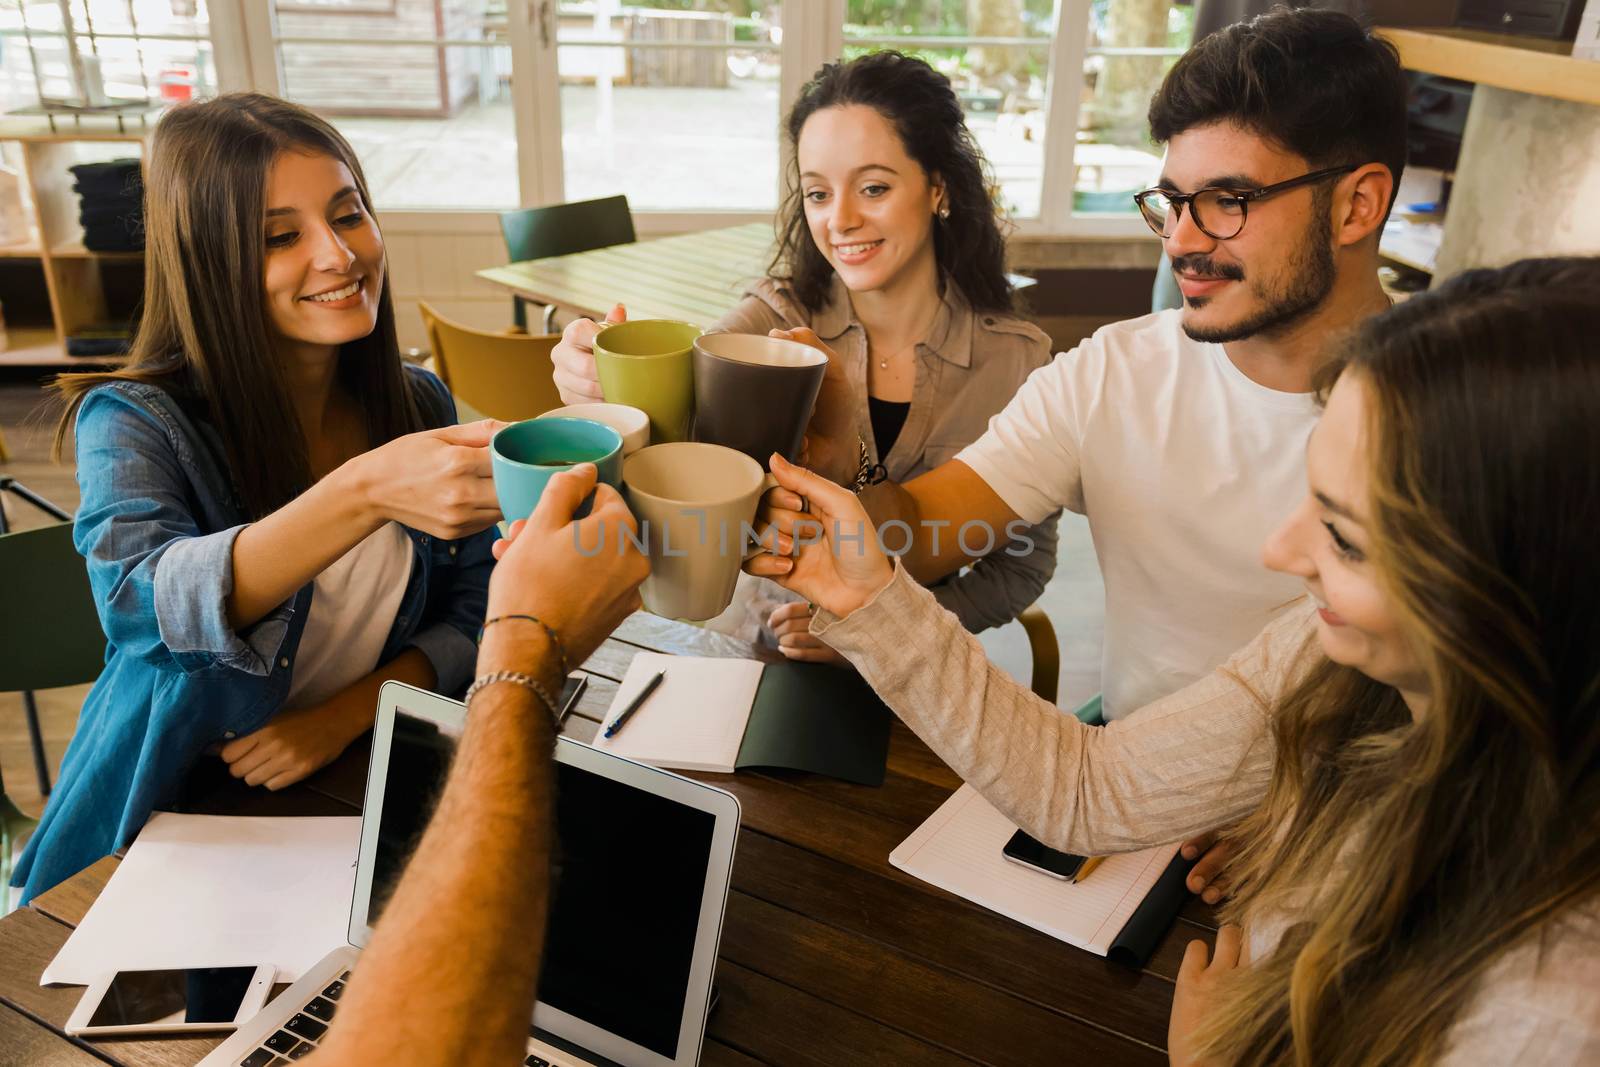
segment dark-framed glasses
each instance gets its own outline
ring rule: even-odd
[[[1186,206],[1191,213],[1192,221],[1202,232],[1216,240],[1226,240],[1239,235],[1245,224],[1250,203],[1299,187],[1350,173],[1363,164],[1351,164],[1322,169],[1278,183],[1249,190],[1241,190],[1207,186],[1187,195],[1156,187],[1137,193],[1134,198],[1146,222],[1159,237],[1170,237]]]

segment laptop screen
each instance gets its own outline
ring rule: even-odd
[[[676,1057],[715,822],[713,814],[564,763],[556,764],[558,838],[554,852],[553,888],[538,1000],[670,1059]],[[435,805],[456,741],[432,721],[410,715],[402,706],[396,712],[375,855],[368,923],[375,925]]]

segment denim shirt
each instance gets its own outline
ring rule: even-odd
[[[131,842],[155,809],[173,804],[188,773],[208,746],[260,729],[285,703],[313,592],[312,583],[250,627],[236,632],[227,621],[234,541],[248,522],[225,463],[222,442],[210,424],[193,419],[167,391],[153,385],[119,382],[95,388],[83,401],[76,422],[77,476],[81,492],[73,539],[84,558],[107,646],[106,666],[84,703],[54,791],[13,876],[27,900]],[[455,693],[469,681],[475,661],[474,637],[485,613],[494,530],[449,542],[406,527],[414,552],[409,581],[379,662],[386,662],[411,646],[423,651],[435,669],[439,692]],[[454,403],[444,384],[427,372],[407,367],[408,379],[430,428],[456,422]]]

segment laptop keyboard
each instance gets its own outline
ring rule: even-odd
[[[349,975],[347,971],[306,1004],[261,1045],[238,1061],[238,1067],[280,1067],[308,1056],[314,1051],[332,1021]],[[525,1061],[525,1067],[560,1067],[539,1055],[529,1054]]]
[[[281,1028],[265,1040],[262,1045],[239,1060],[239,1067],[280,1067],[310,1055],[326,1032],[333,1018],[349,972],[345,972],[283,1024]]]

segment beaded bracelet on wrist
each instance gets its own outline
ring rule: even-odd
[[[562,675],[570,672],[571,666],[564,646],[556,630],[537,617],[529,614],[506,614],[487,619],[480,628],[477,637],[477,643],[481,645],[484,633],[491,625],[508,620],[518,620],[531,622],[542,628],[547,635],[558,656]]]

